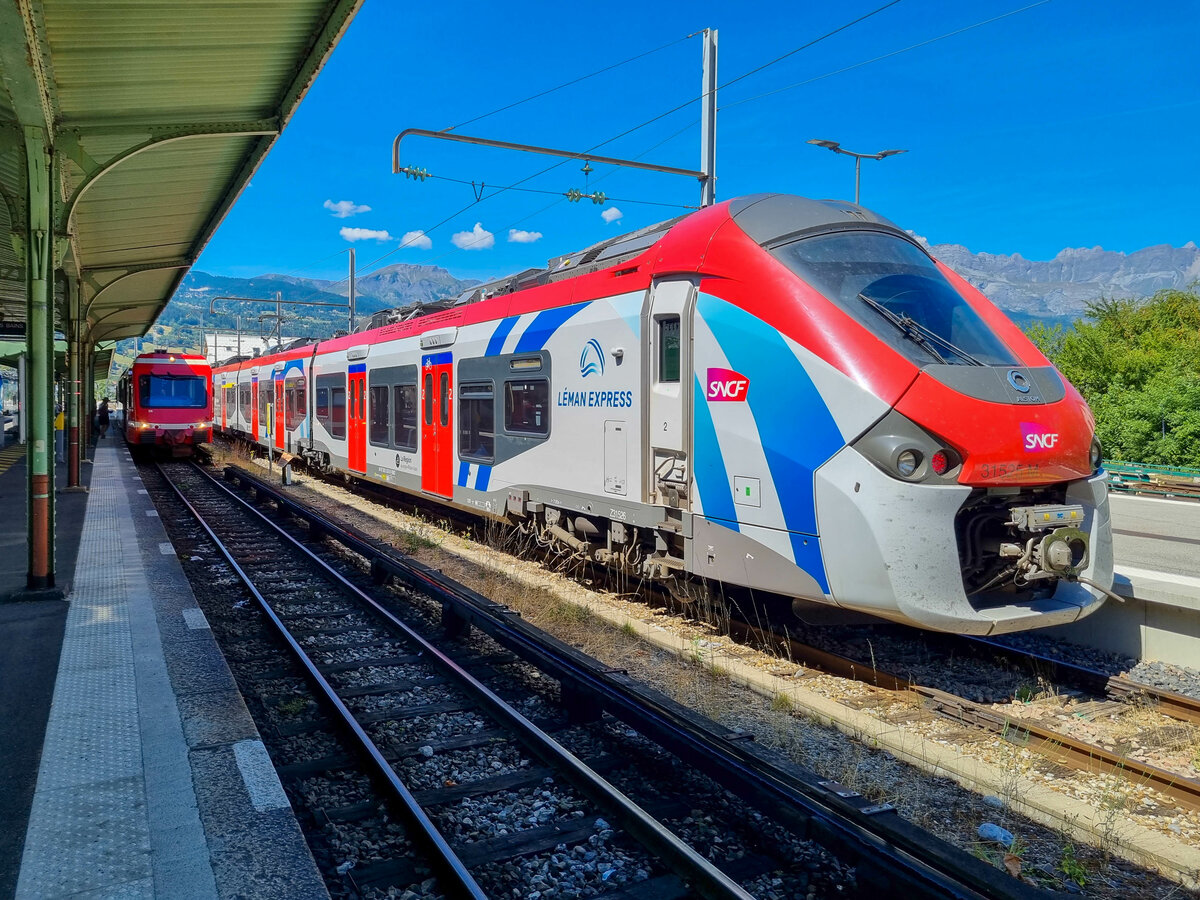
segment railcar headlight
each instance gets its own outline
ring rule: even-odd
[[[900,452],[896,459],[896,464],[897,470],[901,476],[908,478],[912,476],[917,470],[922,460],[921,454],[914,450],[908,449]]]
[[[1101,468],[1102,462],[1102,446],[1097,436],[1093,436],[1090,448],[1090,462],[1093,472],[1097,471]]]

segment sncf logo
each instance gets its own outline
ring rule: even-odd
[[[1058,443],[1060,435],[1056,432],[1050,432],[1037,423],[1021,422],[1024,450],[1032,452],[1037,452],[1054,449]]]
[[[707,368],[707,378],[706,397],[708,401],[745,401],[748,395],[749,379],[735,371],[723,368]]]

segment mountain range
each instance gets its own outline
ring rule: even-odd
[[[1191,240],[1181,248],[1164,245],[1152,246],[1128,254],[1099,248],[1066,248],[1049,261],[1028,260],[1018,254],[973,253],[959,244],[929,245],[930,252],[975,286],[1021,325],[1033,320],[1069,322],[1082,316],[1087,304],[1101,298],[1137,298],[1149,296],[1164,288],[1186,289],[1200,281],[1200,249]]]
[[[979,289],[1021,325],[1037,320],[1067,323],[1081,316],[1089,302],[1105,297],[1144,297],[1164,288],[1187,288],[1200,281],[1200,249],[1192,241],[1179,248],[1160,244],[1127,254],[1098,248],[1067,248],[1048,261],[1031,261],[1018,254],[973,253],[959,244],[930,244],[929,250]],[[286,304],[284,333],[299,336],[324,336],[346,325],[346,282],[267,274],[247,279],[191,271],[159,320],[159,326],[233,330],[240,315],[243,331],[253,330],[260,316],[274,312],[273,305],[221,300],[208,309],[214,296],[274,299],[277,293],[283,301],[307,301],[325,305]],[[479,282],[460,278],[437,266],[396,264],[361,277],[356,281],[357,311],[360,318],[383,309],[451,297]]]

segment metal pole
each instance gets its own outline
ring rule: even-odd
[[[282,350],[282,337],[281,339],[282,328],[281,291],[276,291],[276,335],[277,351]]]
[[[861,163],[862,157],[856,154],[855,159],[855,204],[859,206],[860,198],[860,183]]]
[[[18,356],[18,366],[17,403],[18,407],[17,428],[18,443],[25,444],[28,439],[28,356],[27,350]]]
[[[52,321],[53,262],[52,257],[51,183],[52,165],[48,152],[46,135],[41,128],[27,126],[24,131],[28,194],[26,258],[28,275],[27,320],[27,339],[30,357],[29,374],[29,428],[30,446],[28,460],[28,560],[27,589],[44,590],[54,586],[50,498],[52,489],[51,444],[52,417],[49,396],[53,368]]]
[[[79,284],[75,278],[68,278],[68,320],[67,324],[69,369],[67,394],[65,400],[68,449],[67,456],[68,461],[67,484],[68,491],[80,489],[79,419],[80,403],[80,354],[81,350],[79,312]]]
[[[717,91],[717,29],[705,29],[703,33],[703,54],[701,136],[701,163],[700,168],[706,177],[701,183],[701,207],[708,206],[715,202],[715,170]]]
[[[348,300],[349,314],[348,333],[353,333],[355,324],[356,286],[356,273],[355,250],[350,247],[349,254],[349,285]]]
[[[241,317],[239,313],[236,316],[237,342],[237,356],[240,358],[242,354],[241,345],[241,335],[242,331],[241,326]]]

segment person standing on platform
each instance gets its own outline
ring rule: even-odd
[[[99,405],[97,413],[97,428],[100,438],[106,438],[109,425],[109,419],[108,398],[104,398]]]
[[[56,462],[65,462],[65,413],[60,405],[54,421],[55,435]]]

